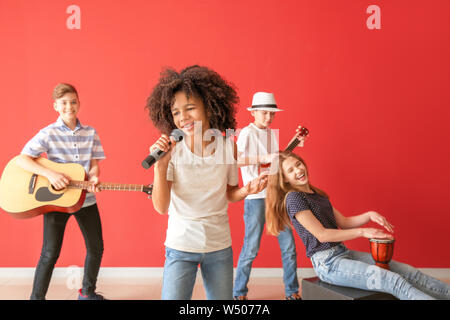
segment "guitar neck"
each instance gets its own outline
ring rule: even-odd
[[[295,139],[288,145],[284,151],[287,151],[292,152],[295,147],[300,143],[300,141],[299,139]],[[306,127],[302,127],[300,132],[300,136],[304,137],[308,135],[309,131]]]
[[[295,147],[297,147],[297,145],[298,145],[300,141],[297,139],[296,139],[288,145],[284,151],[287,151],[292,152]]]
[[[96,186],[101,190],[107,190],[128,191],[138,191],[147,192],[147,190],[148,186],[136,184],[130,184],[108,183],[101,183]],[[71,188],[83,189],[86,190],[90,184],[90,182],[86,181],[70,181],[68,187]]]

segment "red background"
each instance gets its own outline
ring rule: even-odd
[[[165,65],[179,69],[192,64],[206,65],[217,71],[236,85],[241,101],[237,116],[239,129],[253,120],[246,109],[255,91],[274,92],[279,106],[287,110],[276,115],[272,128],[280,128],[280,145],[286,145],[298,123],[307,126],[311,133],[305,147],[297,151],[308,161],[313,183],[329,193],[335,207],[348,216],[374,209],[386,216],[395,226],[397,240],[394,258],[419,267],[450,268],[449,239],[449,158],[450,54],[449,1],[380,1],[324,1],[199,0],[179,1],[50,1],[0,0],[0,64],[1,140],[0,167],[5,165],[39,129],[55,121],[58,116],[52,108],[51,91],[58,82],[70,82],[78,88],[81,102],[80,118],[82,122],[94,126],[99,133],[107,158],[101,165],[101,181],[146,184],[153,180],[153,170],[143,170],[140,163],[159,134],[148,119],[144,109],[145,101]],[[163,267],[167,216],[158,215],[144,194],[106,191],[98,194],[104,232],[105,250],[102,267]],[[42,242],[42,217],[17,221],[0,211],[0,267],[34,267],[38,260]],[[83,239],[74,218],[67,226],[62,253],[56,266],[83,265],[85,251]],[[254,267],[282,267],[276,238],[265,234]],[[236,265],[244,235],[243,202],[230,205],[229,213]],[[66,9],[71,3],[81,7],[81,30],[68,30]],[[381,9],[381,30],[368,30],[366,7],[376,3]],[[298,267],[311,267],[303,246],[297,236]],[[368,240],[360,239],[346,243],[352,249],[368,251]]]

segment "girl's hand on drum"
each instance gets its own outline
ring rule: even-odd
[[[374,222],[382,226],[388,231],[391,233],[394,233],[394,229],[393,231],[394,226],[389,223],[385,217],[374,211],[370,211],[368,212],[369,216],[369,219]]]
[[[393,239],[393,236],[380,229],[372,228],[362,228],[362,236],[369,239],[373,238],[376,239]]]

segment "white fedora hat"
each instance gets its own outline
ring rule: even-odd
[[[258,92],[253,95],[252,105],[253,106],[246,109],[250,111],[255,110],[262,110],[274,112],[283,111],[283,110],[278,108],[273,94],[274,93]]]

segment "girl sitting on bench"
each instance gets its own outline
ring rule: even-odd
[[[394,261],[390,261],[390,271],[376,266],[370,254],[347,249],[341,242],[361,237],[381,239],[392,239],[393,226],[381,215],[373,211],[350,217],[345,217],[332,206],[326,193],[310,184],[308,171],[305,162],[296,154],[289,152],[283,152],[279,154],[278,169],[276,173],[269,176],[266,201],[266,224],[268,232],[272,235],[276,235],[292,223],[294,228],[302,240],[306,248],[306,254],[311,259],[313,267],[319,278],[323,281],[331,284],[389,293],[400,299],[450,299],[450,285],[426,275],[411,266]],[[370,221],[376,222],[386,230],[374,228],[360,228]]]

